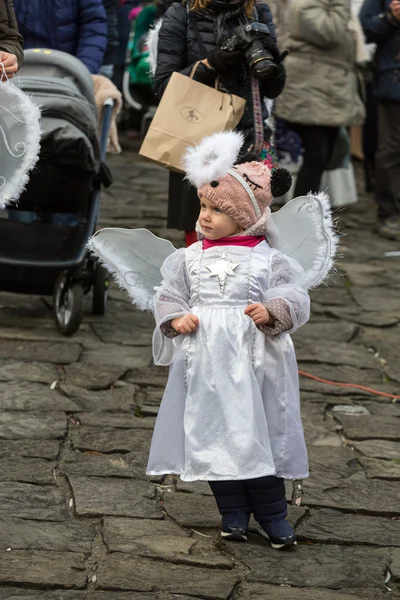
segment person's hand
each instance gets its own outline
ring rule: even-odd
[[[264,305],[260,303],[251,304],[245,309],[244,314],[250,317],[256,325],[263,325],[271,323],[272,325],[273,320],[270,315],[268,310]]]
[[[392,0],[392,1],[389,6],[389,8],[393,17],[397,20],[400,21],[400,1],[398,0]]]
[[[182,334],[189,334],[195,331],[199,325],[199,318],[192,314],[188,314],[181,317],[179,317],[171,320],[170,325],[177,333]]]
[[[242,52],[237,50],[231,51],[224,50],[220,48],[216,48],[210,52],[208,56],[208,64],[214,69],[218,72],[223,72],[231,69],[237,66],[237,64],[243,61],[244,56]]]
[[[0,61],[4,66],[4,73],[2,69],[1,78],[4,82],[7,78],[13,78],[17,72],[19,68],[17,57],[13,54],[4,51],[0,51]]]

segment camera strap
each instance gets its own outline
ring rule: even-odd
[[[250,76],[252,90],[253,110],[254,139],[253,152],[259,156],[260,156],[264,147],[264,129],[262,105],[262,100],[260,90],[260,85],[258,81],[254,76]],[[253,20],[259,22],[258,14],[256,6],[253,7]]]

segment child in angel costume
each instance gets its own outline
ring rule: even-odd
[[[273,197],[285,194],[291,183],[289,174],[283,168],[271,173],[266,165],[253,161],[236,164],[243,140],[240,134],[233,132],[216,133],[188,151],[185,157],[185,168],[189,181],[197,187],[201,209],[197,227],[200,240],[188,248],[175,250],[171,244],[154,236],[145,230],[102,229],[91,239],[91,249],[114,274],[119,284],[126,288],[137,306],[154,310],[156,326],[153,338],[153,354],[155,365],[170,365],[169,377],[155,427],[147,470],[148,475],[177,474],[185,481],[204,480],[209,482],[222,518],[221,534],[225,539],[245,541],[250,516],[252,512],[260,530],[274,548],[288,548],[296,543],[294,531],[286,519],[287,513],[284,479],[302,479],[308,477],[308,461],[300,414],[298,371],[291,334],[308,321],[310,305],[307,289],[321,282],[331,268],[336,243],[328,200],[325,195],[303,197],[292,201],[272,216],[270,209]]]

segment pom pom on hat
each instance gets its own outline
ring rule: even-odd
[[[275,170],[272,174],[271,179],[271,190],[273,197],[278,198],[285,195],[290,189],[292,184],[292,178],[288,170],[283,168],[280,168]]]

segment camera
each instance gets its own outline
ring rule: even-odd
[[[273,73],[276,70],[277,66],[270,52],[264,48],[262,39],[270,36],[269,28],[264,23],[254,22],[238,26],[235,30],[233,36],[226,41],[222,49],[229,51],[240,50],[244,52],[247,63],[252,74],[258,79],[268,79]]]

